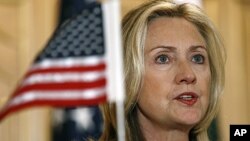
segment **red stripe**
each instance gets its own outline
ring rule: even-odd
[[[98,105],[98,104],[106,102],[107,100],[106,94],[104,94],[100,96],[93,99],[87,99],[89,100],[83,99],[65,100],[38,100],[27,102],[28,103],[23,103],[19,105],[17,105],[10,107],[1,113],[0,114],[0,121],[11,112],[14,113],[14,112],[19,110],[22,109],[35,106],[52,106],[59,107],[80,106],[89,106]]]
[[[16,90],[13,96],[14,97],[26,93],[24,92],[33,91],[47,91],[70,90],[79,90],[90,89],[98,87],[104,87],[106,84],[106,80],[105,78],[92,82],[72,82],[56,83],[52,83],[36,84],[25,86]]]
[[[34,74],[39,73],[39,74],[44,73],[55,73],[72,72],[81,72],[94,71],[98,71],[105,70],[106,66],[104,63],[99,64],[94,66],[80,66],[68,67],[64,66],[60,67],[52,67],[44,69],[41,68],[39,69],[32,70],[27,73],[25,77],[26,78]]]

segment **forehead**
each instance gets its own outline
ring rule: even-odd
[[[146,44],[153,44],[151,45],[157,44],[161,44],[165,45],[165,44],[173,46],[181,46],[191,44],[197,44],[205,46],[205,42],[203,38],[199,32],[194,24],[190,22],[183,18],[179,18],[175,17],[176,18],[165,17],[161,17],[153,20],[149,23],[148,28],[146,39]]]
[[[163,26],[166,30],[169,30],[169,32],[174,30],[178,29],[178,31],[183,31],[183,32],[188,30],[188,29],[192,32],[198,32],[198,31],[194,24],[190,22],[185,19],[180,17],[181,18],[177,17],[159,17],[154,19],[149,22],[148,30],[152,29],[156,30],[158,29],[162,29]]]

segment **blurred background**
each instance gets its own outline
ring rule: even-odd
[[[0,0],[0,107],[2,107],[7,100],[18,82],[22,77],[39,51],[44,47],[56,28],[63,21],[62,13],[63,5],[61,0]],[[220,112],[216,121],[218,141],[229,141],[229,124],[250,124],[250,47],[250,0],[196,0],[198,2],[216,25],[224,40],[227,52],[226,77],[226,86],[222,98]],[[54,134],[52,126],[53,122],[52,117],[55,113],[55,110],[47,107],[41,108],[30,108],[10,115],[0,123],[0,141],[52,141],[52,134]],[[122,0],[122,15],[132,8],[148,0]]]

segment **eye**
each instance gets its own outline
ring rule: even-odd
[[[164,54],[160,55],[157,57],[156,56],[155,62],[158,64],[165,64],[169,62],[169,57],[166,55],[162,55]]]
[[[199,54],[195,55],[192,57],[192,62],[199,64],[203,64],[205,60],[204,56]]]

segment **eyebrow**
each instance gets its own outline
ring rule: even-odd
[[[172,46],[167,46],[161,45],[156,47],[155,47],[150,50],[150,52],[156,49],[161,48],[168,49],[170,51],[176,51],[177,50],[176,47]],[[205,49],[203,50],[207,51],[207,48],[205,46],[201,45],[192,45],[189,50],[194,51],[200,48],[201,49]]]
[[[190,49],[192,51],[194,51],[198,49],[202,49],[206,51],[207,53],[207,48],[205,46],[201,45],[194,45],[196,46],[191,46]]]
[[[162,48],[167,49],[171,51],[176,51],[177,50],[176,47],[171,46],[167,46],[162,45],[155,47],[151,49],[150,48],[150,52],[156,49]]]

